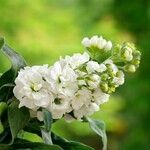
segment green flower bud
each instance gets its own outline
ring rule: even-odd
[[[141,52],[137,50],[133,52],[133,54],[135,59],[139,59],[140,61],[141,56]]]
[[[138,60],[134,60],[132,63],[137,66],[140,64],[140,60],[136,59]]]
[[[127,46],[124,46],[121,50],[121,56],[123,60],[127,61],[131,61],[133,58],[132,52],[133,52],[132,48]]]
[[[103,92],[107,93],[108,89],[108,84],[103,82],[103,83],[100,84],[100,87]]]
[[[126,65],[125,67],[125,71],[132,73],[133,73],[137,70],[136,69],[135,65]]]
[[[102,81],[106,81],[109,77],[107,73],[105,73],[101,75],[101,79]]]
[[[124,73],[120,70],[118,70],[117,74],[116,72],[116,77],[121,77],[123,74]]]
[[[117,87],[113,86],[109,88],[108,93],[109,94],[113,93],[114,91],[115,93],[116,88]]]

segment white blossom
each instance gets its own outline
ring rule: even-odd
[[[115,78],[114,76],[113,83],[114,83],[118,86],[124,84],[124,73],[122,71],[118,71],[120,72],[117,72],[117,76]]]
[[[91,102],[90,104],[86,106],[87,105],[83,105],[80,109],[76,110],[74,110],[74,116],[79,120],[80,120],[85,116],[89,116],[93,114],[95,112],[99,110],[99,106],[95,103]]]
[[[49,80],[48,80],[53,92],[54,93],[58,95],[61,94],[63,94],[67,96],[74,95],[74,94],[77,90],[77,76],[73,69],[66,63],[66,65],[63,60],[56,62],[50,69],[50,73]]]
[[[93,75],[90,75],[88,80],[87,81],[88,84],[90,89],[94,89],[98,87],[100,82],[100,76],[96,74],[91,74]]]
[[[88,105],[90,103],[92,96],[91,98],[92,94],[91,91],[86,88],[83,87],[82,89],[77,92],[75,96],[72,100],[71,104],[73,109],[76,110],[80,109],[83,105]]]
[[[70,99],[66,97],[63,96],[63,95],[60,97],[56,97],[54,101],[50,107],[48,107],[48,109],[52,114],[53,119],[58,119],[62,118],[65,113],[69,113],[72,109],[70,103]]]
[[[88,53],[84,52],[83,54],[78,53],[73,55],[72,57],[68,56],[65,57],[65,61],[74,69],[80,66],[81,65],[82,65],[87,62],[89,61],[90,57]]]
[[[87,48],[96,47],[100,49],[105,49],[103,50],[108,51],[112,49],[112,42],[111,41],[107,41],[101,36],[99,37],[96,35],[91,38],[91,39],[87,37],[83,38],[82,42],[81,42],[83,45],[84,46]]]
[[[99,72],[101,71],[100,65],[95,61],[89,61],[86,65],[86,71],[87,69],[88,73],[92,73],[96,71]]]
[[[102,91],[100,88],[97,88],[93,93],[93,101],[98,105],[102,104],[108,101],[109,99],[109,97],[110,95],[103,92]]]
[[[49,70],[47,65],[43,65],[45,66],[41,66],[25,67],[23,70],[22,68],[18,74],[18,76],[15,81],[16,86],[15,87],[13,91],[15,96],[20,102],[19,107],[25,106],[31,109],[35,110],[40,107],[47,107],[52,100],[53,102],[53,95],[50,91],[48,83],[46,81],[48,77],[47,75],[48,75]]]

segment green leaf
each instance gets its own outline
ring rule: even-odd
[[[30,117],[30,116],[29,112],[27,108],[23,107],[19,109],[18,106],[18,102],[14,100],[8,107],[8,121],[9,123],[12,136],[12,141],[13,143],[14,139],[17,135],[19,131],[23,129],[28,122]]]
[[[18,133],[17,138],[26,140],[32,142],[38,142],[43,143],[43,141],[41,137],[36,134],[32,133],[22,130]]]
[[[21,56],[12,49],[5,43],[4,38],[0,38],[0,51],[1,51],[8,57],[12,64],[11,68],[3,74],[0,78],[0,87],[1,87],[6,84],[10,83],[14,83],[14,81],[17,75],[19,70],[27,65],[26,64],[26,63],[23,57]],[[5,87],[0,90],[0,101],[6,101],[13,96],[13,91],[12,93],[13,87]]]
[[[12,83],[9,83],[2,85],[0,88],[1,91],[4,87],[14,87],[16,85]]]
[[[106,150],[107,148],[107,138],[105,128],[105,123],[102,121],[97,120],[93,119],[87,117],[86,120],[89,124],[92,130],[102,138],[103,146],[103,150]]]
[[[86,145],[79,142],[69,141],[56,135],[53,133],[52,134],[52,139],[53,143],[59,145],[60,146],[65,150],[94,150],[94,149]]]
[[[28,132],[31,132],[36,134],[40,136],[41,138],[41,126],[43,126],[43,122],[38,121],[36,118],[30,118],[30,120],[27,126],[25,126],[24,130]]]
[[[9,99],[13,97],[13,87],[2,87],[5,85],[9,83],[14,83],[14,77],[15,79],[14,74],[15,74],[13,69],[11,67],[11,69],[4,73],[0,78],[0,89],[1,87],[0,94],[0,101],[7,101]]]
[[[98,63],[102,63],[104,60],[108,59],[111,55],[112,51],[105,51],[104,49],[100,49],[96,47],[90,47],[92,48],[88,48],[86,49],[90,56],[92,60],[94,60],[98,62]]]
[[[17,53],[4,42],[2,46],[1,47],[1,51],[9,58],[12,63],[12,67],[15,72],[19,71],[21,67],[22,69],[25,65],[26,67],[26,63],[23,57]]]
[[[7,104],[4,102],[0,102],[0,117],[1,117],[3,113],[7,108]]]
[[[17,139],[14,143],[14,144],[10,146],[14,148],[13,149],[17,150],[18,148],[18,150],[21,149],[25,149],[40,150],[64,150],[62,148],[56,145],[48,145],[43,143],[33,142],[29,142],[25,140],[19,140]]]
[[[62,148],[56,145],[48,145],[43,143],[33,142],[29,142],[25,140],[16,139],[18,140],[16,141],[11,145],[4,144],[0,144],[0,150],[28,150],[26,149],[31,150],[63,150]]]

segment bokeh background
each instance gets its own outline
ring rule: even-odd
[[[150,90],[150,28],[150,0],[31,0],[0,0],[0,35],[5,37],[6,41],[14,48],[25,57],[29,65],[48,64],[52,64],[62,56],[67,54],[71,55],[75,52],[82,52],[83,48],[81,44],[81,41],[84,36],[91,36],[97,34],[102,35],[107,39],[118,42],[127,41],[133,41],[142,52],[142,61],[137,73],[133,75],[126,75],[126,83],[121,87],[117,91],[113,96],[112,94],[110,101],[102,106],[100,111],[92,116],[94,118],[105,120],[107,126],[108,144],[108,149],[111,150],[150,150],[150,100],[149,96]],[[53,131],[60,135],[70,139],[79,141],[94,147],[96,150],[100,150],[101,140],[89,129],[88,125],[79,122],[75,122],[68,124],[63,119],[53,125]],[[0,52],[0,71],[1,73],[7,70],[10,65],[9,61]]]

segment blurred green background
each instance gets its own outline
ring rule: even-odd
[[[126,75],[126,83],[113,95],[108,103],[103,105],[98,113],[94,114],[92,118],[102,119],[106,122],[108,139],[108,149],[111,150],[150,150],[150,101],[149,97],[150,89],[150,73],[149,69],[150,57],[150,0],[31,0],[0,0],[0,35],[5,37],[6,41],[14,48],[25,57],[29,65],[48,64],[52,64],[62,56],[67,54],[71,55],[75,52],[82,52],[84,47],[80,44],[83,36],[102,35],[107,39],[120,42],[125,41],[131,41],[137,44],[138,49],[142,50],[142,58],[141,65],[136,74]],[[100,150],[101,145],[100,138],[90,131],[88,125],[78,122],[74,122],[69,124],[64,122],[64,120],[61,120],[53,125],[53,130],[57,133],[69,139],[80,141],[92,146],[97,150]],[[10,65],[7,59],[0,53],[0,72],[6,71]]]

